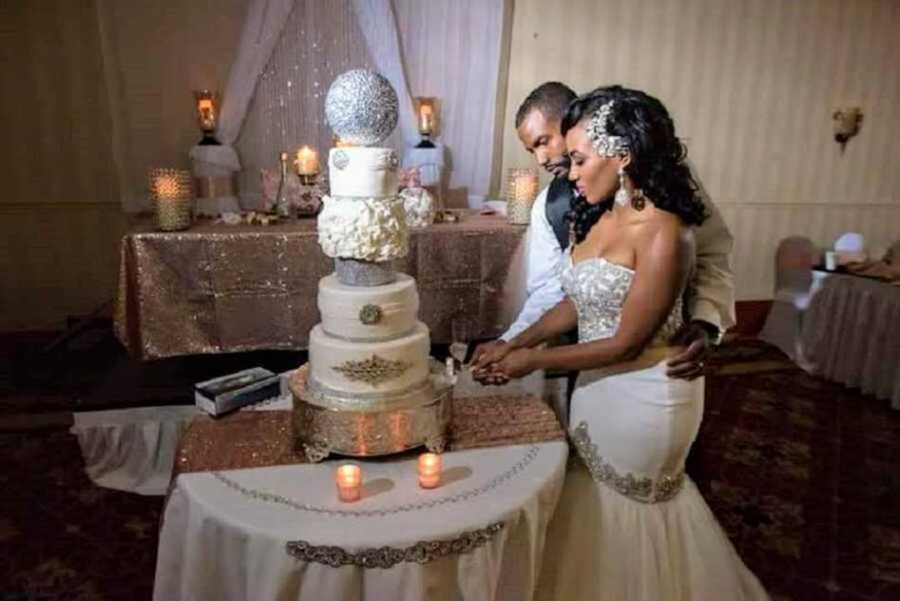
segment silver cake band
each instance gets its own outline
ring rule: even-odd
[[[374,287],[393,283],[396,279],[396,273],[393,268],[393,260],[374,262],[357,259],[338,257],[334,259],[336,276],[341,283],[351,286],[366,287]]]

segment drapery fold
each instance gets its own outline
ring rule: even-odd
[[[414,111],[402,55],[396,17],[390,0],[351,0],[362,33],[366,40],[369,53],[375,65],[376,70],[386,77],[392,84],[397,94],[399,103],[399,120],[400,136],[406,146],[414,146],[418,140]]]
[[[287,18],[294,6],[294,0],[252,0],[248,14],[243,27],[237,55],[229,73],[228,81],[224,91],[223,102],[217,134],[223,145],[232,146],[238,138],[259,79],[280,36]]]

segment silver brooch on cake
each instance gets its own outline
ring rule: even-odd
[[[361,381],[374,386],[399,377],[411,367],[411,363],[398,360],[388,360],[373,354],[371,358],[358,361],[351,360],[332,368],[351,381]]]
[[[342,170],[346,168],[349,163],[349,157],[345,151],[341,150],[336,150],[333,154],[332,162],[337,169]]]
[[[374,325],[381,321],[383,314],[382,310],[379,306],[372,304],[366,304],[360,309],[359,316],[359,321],[365,325]]]

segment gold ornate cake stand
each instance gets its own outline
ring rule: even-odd
[[[401,452],[424,445],[432,452],[442,452],[446,445],[452,407],[452,390],[455,379],[444,372],[443,365],[432,359],[430,363],[430,374],[424,385],[386,397],[377,394],[348,396],[321,387],[309,376],[308,365],[300,366],[288,380],[294,403],[292,424],[295,447],[304,451],[310,462],[318,462],[333,454],[360,457],[382,456]]]

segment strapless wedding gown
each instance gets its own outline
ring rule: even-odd
[[[666,377],[667,340],[683,323],[680,299],[655,339],[636,361],[580,373],[571,401],[568,430],[574,453],[562,495],[548,534],[538,598],[559,600],[660,601],[713,601],[769,599],[755,576],[746,568],[690,478],[684,472],[685,460],[702,419],[704,380],[688,381]],[[562,287],[577,309],[580,342],[612,337],[618,327],[622,306],[635,274],[632,270],[597,257],[573,265],[567,254],[561,277]]]

